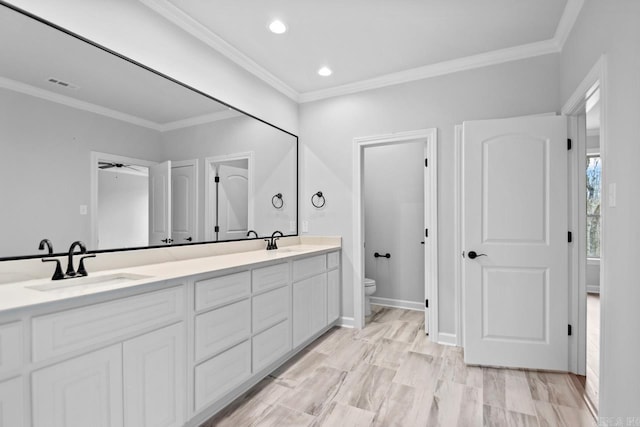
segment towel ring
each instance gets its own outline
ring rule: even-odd
[[[282,194],[280,193],[276,193],[272,198],[272,204],[274,207],[274,208],[278,209],[282,208],[284,203]],[[279,203],[278,201],[279,199]]]
[[[312,195],[311,200],[312,205],[316,208],[321,208],[325,206],[326,200],[322,192],[323,191],[318,191],[318,192]]]

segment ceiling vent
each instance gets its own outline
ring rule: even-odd
[[[73,84],[56,78],[50,77],[49,79],[48,77],[48,82],[69,89],[79,89],[79,86]]]

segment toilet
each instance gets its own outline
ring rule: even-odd
[[[374,279],[364,278],[365,296],[365,316],[371,316],[371,309],[370,296],[376,292],[376,283]]]

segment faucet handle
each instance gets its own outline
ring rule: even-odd
[[[44,258],[40,261],[45,262],[56,262],[56,268],[54,273],[52,277],[52,280],[61,280],[65,278],[65,276],[62,270],[61,264],[59,259],[52,259],[54,258],[46,259]]]
[[[77,274],[81,276],[86,276],[89,274],[88,273],[85,268],[84,264],[84,260],[87,258],[94,258],[97,256],[94,254],[90,255],[88,255],[81,258],[80,260],[78,269]]]
[[[276,250],[277,248],[278,250],[277,244],[277,240],[278,240],[281,238],[276,236],[276,237],[273,238],[272,247],[272,249]]]
[[[267,242],[267,245],[266,250],[271,250],[273,249],[273,245],[271,239],[269,238],[264,238],[263,240]]]

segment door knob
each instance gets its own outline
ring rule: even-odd
[[[485,254],[478,254],[474,251],[469,251],[467,254],[468,258],[473,259],[474,259],[481,256],[488,256]]]
[[[193,240],[191,236],[190,237],[183,239],[190,242]]]
[[[162,239],[161,242],[166,243],[172,243],[173,241],[173,239],[169,238],[165,239]]]

